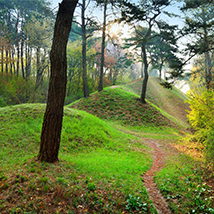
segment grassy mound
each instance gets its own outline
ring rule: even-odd
[[[185,110],[189,110],[189,104],[185,103],[185,100],[187,100],[187,97],[181,91],[176,88],[174,86],[172,90],[170,90],[165,88],[160,85],[160,80],[156,77],[153,77],[149,78],[147,90],[146,98],[151,102],[162,110],[166,112],[173,117],[178,124],[184,126],[184,127],[188,127],[189,123],[188,125],[186,114],[187,116],[187,111]],[[133,82],[134,83],[129,84],[124,87],[123,88],[139,95],[141,95],[142,85],[142,79],[137,80]]]
[[[53,213],[54,211],[60,213],[92,213],[96,212],[107,213],[115,213],[130,212],[132,210],[140,209],[152,214],[154,210],[141,180],[141,175],[147,171],[151,166],[152,162],[150,155],[150,151],[144,144],[144,140],[118,131],[109,124],[96,117],[85,112],[67,108],[65,108],[59,158],[61,162],[54,164],[39,163],[35,157],[38,153],[42,123],[45,105],[39,104],[26,104],[22,105],[0,108],[0,115],[1,119],[0,134],[1,138],[0,147],[0,163],[1,167],[0,172],[0,213]]]
[[[165,116],[158,110],[154,107],[148,103],[146,104],[142,104],[137,96],[122,89],[118,88],[109,88],[97,93],[93,94],[92,96],[87,99],[83,99],[68,106],[70,107],[80,109],[88,112],[102,119],[114,121],[118,121],[121,125],[144,126],[173,126],[173,122]]]

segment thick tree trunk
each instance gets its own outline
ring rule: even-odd
[[[50,55],[51,67],[51,72],[46,110],[44,118],[41,136],[41,140],[40,151],[38,157],[39,160],[51,163],[58,161],[58,155],[60,144],[61,131],[62,127],[63,115],[63,107],[66,93],[67,71],[67,64],[66,49],[72,21],[75,8],[77,4],[78,0],[63,0],[61,4],[59,4],[59,9],[56,20],[54,31],[54,36]]]
[[[82,12],[81,16],[82,22],[82,60],[83,72],[82,76],[83,82],[83,87],[84,97],[87,98],[89,97],[88,85],[87,78],[87,74],[86,57],[86,34],[85,17],[85,0],[83,0],[82,3]]]
[[[144,75],[143,84],[142,88],[141,99],[140,99],[142,103],[146,103],[145,96],[146,98],[146,93],[148,78],[148,65],[146,51],[145,44],[143,44],[142,47],[142,51],[144,66]]]
[[[102,38],[101,56],[101,60],[100,75],[100,80],[99,84],[98,91],[102,91],[103,89],[103,78],[104,62],[104,55],[105,47],[106,27],[106,17],[107,13],[106,15],[107,11],[107,2],[105,2],[104,7],[103,27]]]

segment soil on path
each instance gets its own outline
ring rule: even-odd
[[[170,208],[169,208],[168,204],[163,196],[160,192],[154,181],[154,174],[159,171],[163,168],[165,167],[165,155],[164,153],[158,144],[152,140],[142,137],[140,138],[144,139],[148,146],[152,148],[153,150],[153,164],[151,168],[143,175],[143,179],[144,185],[150,198],[152,201],[154,206],[156,207],[158,214],[171,214]],[[131,134],[134,136],[139,137],[138,135],[130,132],[128,133]],[[122,130],[121,130],[119,131],[124,131]]]
[[[154,182],[154,173],[160,171],[165,165],[165,161],[164,154],[160,147],[154,141],[146,139],[148,144],[153,150],[153,164],[150,170],[146,172],[143,177],[144,183],[145,186],[150,198],[153,202],[153,203],[156,208],[158,212],[158,214],[169,214],[171,213],[167,203],[164,198],[161,194],[159,190],[156,186]]]

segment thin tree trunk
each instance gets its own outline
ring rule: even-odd
[[[13,51],[11,47],[9,54],[10,56],[10,71],[11,77],[13,74],[13,54],[12,53]]]
[[[83,82],[83,87],[84,97],[87,98],[89,97],[88,85],[87,78],[87,74],[86,57],[86,34],[85,17],[85,0],[83,0],[82,3],[82,12],[81,16],[82,22],[82,60],[83,72],[82,76]]]
[[[41,70],[40,72],[41,68],[40,55],[40,47],[37,47],[37,51],[36,56],[37,62],[36,66],[37,64],[37,71],[36,78],[35,91],[37,89],[40,83],[41,79]]]
[[[17,70],[16,73],[18,77],[19,74],[19,61],[20,53],[19,46],[18,31],[19,16],[19,12],[18,15],[15,27],[16,29],[16,36],[15,34],[17,45]]]
[[[8,74],[8,56],[9,54],[7,48],[6,50],[6,55],[5,59],[6,57],[5,68],[6,74]]]
[[[1,55],[1,63],[2,61],[1,67],[1,71],[3,74],[4,70],[4,62],[3,64],[4,56],[3,58],[4,52],[4,46],[2,44]]]
[[[16,71],[15,65],[15,61],[14,57],[15,53],[15,48],[13,47],[12,52],[12,56],[13,62],[12,61],[13,72],[14,76],[15,74],[15,69]]]
[[[24,59],[23,58],[24,52],[23,47],[24,49],[24,40],[22,37],[21,44],[21,66],[22,72],[22,76],[25,80],[24,64]]]
[[[102,91],[103,89],[103,77],[104,63],[104,59],[105,61],[104,56],[105,47],[106,27],[106,17],[107,13],[106,15],[107,11],[107,2],[105,2],[104,7],[103,27],[102,36],[102,40],[101,55],[101,60],[100,75],[100,80],[99,84],[98,91]]]
[[[211,71],[212,67],[211,64],[211,60],[210,55],[208,50],[205,54],[205,74],[206,88],[209,90],[211,88],[212,76]],[[204,41],[207,48],[209,46],[208,35],[207,28],[205,24],[203,28],[204,32]],[[203,8],[202,14],[204,23],[206,23],[205,11]]]
[[[145,96],[146,98],[146,93],[148,78],[148,65],[146,51],[145,44],[143,44],[142,47],[143,60],[144,64],[144,76],[142,90],[141,97],[141,101],[142,103],[146,103]]]
[[[59,4],[59,9],[56,20],[54,31],[54,36],[50,55],[51,67],[51,73],[49,85],[47,105],[42,128],[40,149],[38,157],[38,160],[52,163],[58,161],[58,155],[60,144],[61,131],[62,127],[63,115],[63,107],[66,93],[67,73],[67,61],[66,50],[69,34],[71,29],[71,25],[75,8],[77,4],[78,0],[63,0],[61,4]]]
[[[29,84],[28,86],[29,83],[28,82],[30,76],[31,70],[30,71],[31,59],[31,50],[29,46],[27,44],[25,50],[26,65],[26,69],[25,74],[26,72],[26,79],[25,77],[27,87],[26,88],[26,101],[28,101],[30,97],[30,90],[28,88]]]
[[[141,78],[145,77],[144,76],[144,62],[142,60],[141,67]]]
[[[159,70],[159,77],[160,81],[162,78],[162,73],[163,63],[164,63],[162,59]]]

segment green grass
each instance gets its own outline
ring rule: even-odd
[[[189,107],[188,103],[183,102],[188,99],[182,92],[175,87],[171,90],[163,88],[160,84],[159,85],[160,81],[157,77],[150,77],[148,81],[146,97],[146,99],[161,110],[163,114],[167,116],[167,118],[170,114],[170,119],[176,122],[176,124],[182,127],[187,128],[189,125],[186,118],[186,111]],[[123,89],[136,94],[140,96],[141,95],[142,85],[142,79],[138,80],[140,81],[136,81],[130,84],[128,84],[122,87]]]
[[[139,99],[139,97],[135,94],[131,93],[119,88],[112,89],[108,88],[92,96],[87,99],[83,99],[78,102],[70,105],[67,107],[80,109],[88,112],[102,119],[110,121],[116,121],[123,125],[142,126],[176,126],[173,122],[165,116],[154,106],[150,104],[142,104]]]
[[[149,104],[143,105],[138,100],[139,95],[133,93],[139,89],[141,82],[136,83],[120,88],[107,88],[101,92],[95,93],[88,99],[82,99],[70,105],[65,107],[59,156],[59,162],[54,164],[40,163],[36,159],[39,149],[42,124],[45,105],[41,104],[27,104],[0,108],[1,125],[0,130],[0,198],[0,212],[15,213],[40,213],[45,211],[51,213],[139,213],[139,209],[144,213],[157,213],[150,200],[142,181],[142,175],[152,166],[151,150],[146,143],[148,138],[158,142],[166,155],[166,167],[156,174],[155,180],[160,190],[167,200],[173,213],[214,213],[213,194],[210,181],[200,166],[200,163],[173,149],[172,145],[180,141],[183,134],[176,124],[183,128],[187,127],[184,122],[171,113],[165,114],[161,99],[157,106],[157,98],[150,94],[154,93],[150,87]],[[185,98],[173,89],[172,93],[163,89],[159,89],[164,92],[163,97],[172,100],[175,93],[179,94],[170,106],[177,105]],[[159,88],[152,79],[155,90]],[[77,108],[82,110],[73,109]]]
[[[205,213],[214,214],[214,206],[213,193],[210,184],[207,179],[207,174],[200,167],[196,161],[187,156],[183,154],[179,154],[175,155],[175,153],[171,152],[172,155],[167,159],[167,163],[164,169],[157,173],[155,180],[161,192],[166,198],[173,213],[179,214],[180,213]]]
[[[12,212],[18,212],[19,210],[36,212],[36,210],[48,210],[48,199],[41,203],[37,200],[33,200],[30,198],[37,198],[39,193],[43,197],[52,192],[57,193],[58,189],[62,189],[63,199],[68,194],[76,194],[75,200],[67,202],[65,198],[65,204],[70,204],[74,213],[80,203],[84,203],[85,209],[97,211],[97,205],[101,209],[106,210],[100,206],[110,204],[108,210],[114,213],[119,213],[125,210],[129,196],[139,197],[143,204],[146,203],[148,207],[148,212],[155,212],[151,203],[141,180],[141,176],[151,167],[152,161],[150,154],[150,150],[145,146],[144,141],[115,129],[111,124],[85,112],[69,108],[65,108],[59,157],[61,162],[55,165],[39,163],[34,158],[38,153],[39,148],[40,136],[45,105],[37,104],[25,104],[16,106],[6,107],[0,109],[0,115],[3,122],[0,131],[1,139],[0,162],[1,166],[0,177],[0,187],[6,197],[7,194],[13,194],[16,199],[14,204],[7,202],[0,206],[0,210],[9,210]],[[26,208],[22,201],[30,205]],[[101,189],[105,194],[100,194]]]

